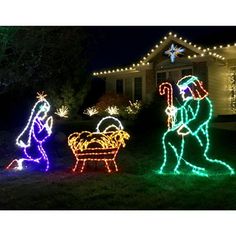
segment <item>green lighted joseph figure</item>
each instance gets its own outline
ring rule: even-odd
[[[159,91],[161,95],[167,93],[167,101],[168,105],[165,111],[168,116],[168,130],[164,133],[162,138],[163,152],[163,163],[158,171],[160,174],[170,172],[176,174],[180,174],[179,170],[181,166],[186,165],[191,169],[193,174],[204,176],[208,176],[208,172],[205,167],[210,164],[216,164],[224,169],[230,174],[234,174],[234,170],[227,164],[220,160],[208,158],[208,152],[210,145],[208,128],[209,130],[209,123],[212,117],[213,109],[212,104],[208,96],[208,92],[204,89],[203,84],[196,76],[185,76],[176,83],[180,91],[180,95],[182,96],[183,104],[178,108],[173,105],[172,85],[168,83],[160,84]],[[200,150],[200,156],[193,160],[193,151],[188,152],[186,148],[192,148],[193,143],[198,146],[198,150]]]

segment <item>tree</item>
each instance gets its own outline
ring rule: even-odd
[[[8,88],[16,91],[15,96],[25,95],[25,91],[31,91],[31,96],[40,90],[44,90],[49,96],[53,96],[53,100],[55,100],[55,109],[58,103],[68,104],[73,109],[78,110],[84,98],[89,85],[89,75],[87,67],[88,59],[88,52],[89,40],[86,28],[80,27],[0,27],[0,81],[4,83]],[[21,93],[18,93],[20,87]]]

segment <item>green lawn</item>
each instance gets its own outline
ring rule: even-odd
[[[146,132],[139,132],[136,128],[132,126],[132,122],[127,123],[126,126],[131,135],[126,148],[121,150],[118,159],[119,172],[110,174],[106,173],[102,165],[94,169],[91,165],[89,169],[82,174],[70,172],[74,162],[74,158],[61,134],[59,135],[59,130],[67,135],[72,131],[87,129],[93,131],[96,123],[92,121],[85,121],[78,123],[58,124],[55,129],[56,136],[48,147],[48,152],[52,165],[52,169],[48,173],[16,171],[8,171],[1,169],[11,160],[16,156],[17,151],[14,147],[14,133],[1,132],[1,154],[0,191],[0,209],[120,209],[236,209],[236,176],[218,175],[208,177],[204,177],[189,175],[158,175],[153,172],[159,168],[162,162],[161,148],[160,141],[163,130],[149,130]],[[236,151],[235,138],[236,132],[211,129],[210,133],[212,137],[212,155],[217,156],[219,159],[224,160],[236,169]]]

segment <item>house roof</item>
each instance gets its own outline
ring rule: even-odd
[[[233,46],[234,48],[236,45],[236,43],[232,45],[228,44],[225,46],[222,45],[218,46],[214,46],[211,48],[204,48],[198,45],[194,44],[186,39],[181,38],[183,37],[178,37],[177,34],[173,34],[172,32],[168,32],[170,33],[166,36],[147,53],[138,63],[134,63],[131,65],[126,67],[101,71],[99,72],[95,72],[94,71],[93,76],[103,76],[109,74],[119,73],[126,72],[137,72],[141,67],[145,67],[149,66],[152,61],[152,60],[158,53],[162,52],[165,47],[173,41],[189,49],[193,52],[195,53],[195,54],[187,56],[188,59],[193,59],[201,57],[212,57],[216,59],[221,61],[225,60],[225,59],[224,55],[217,54],[223,50],[219,50],[221,49],[228,48]]]

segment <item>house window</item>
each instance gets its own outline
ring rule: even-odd
[[[122,79],[118,79],[117,81],[116,79],[116,93],[119,94],[123,94],[123,80]]]
[[[158,72],[156,77],[156,79],[157,77],[156,82],[158,86],[161,82],[166,81],[166,76],[167,78],[166,72]]]
[[[182,77],[189,75],[192,75],[192,69],[184,69],[180,72],[182,73]]]
[[[140,77],[138,77],[134,79],[134,98],[135,102],[137,100],[142,100],[142,78]]]

